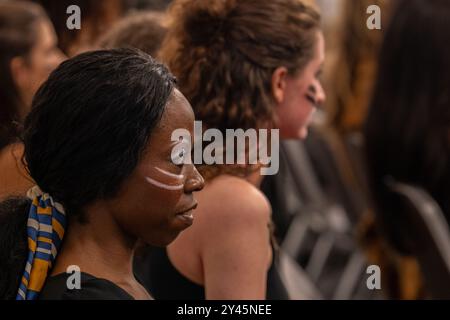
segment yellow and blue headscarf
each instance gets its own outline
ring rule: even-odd
[[[51,268],[61,244],[64,234],[66,226],[66,218],[64,209],[61,204],[54,202],[50,194],[44,193],[37,185],[28,191],[27,196],[33,201],[29,211],[29,215],[27,224],[28,246],[28,256],[26,265],[17,294],[16,300],[35,300],[44,285],[48,273]]]

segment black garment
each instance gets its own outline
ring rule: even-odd
[[[180,273],[173,265],[168,257],[166,248],[149,247],[144,249],[140,256],[135,258],[135,268],[134,272],[138,275],[147,289],[156,300],[205,300],[205,291],[204,287],[193,282]],[[267,300],[285,300],[289,299],[287,291],[282,281],[277,269],[277,256],[274,249],[274,258],[267,275]]]
[[[121,288],[109,280],[101,279],[85,273],[81,273],[81,289],[75,289],[71,290],[66,287],[67,279],[71,274],[62,273],[55,276],[50,277],[47,279],[43,289],[39,295],[39,300],[134,300],[134,298]]]

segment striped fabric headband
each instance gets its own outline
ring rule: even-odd
[[[28,254],[26,266],[20,284],[16,300],[35,300],[44,285],[48,273],[51,268],[61,244],[64,234],[66,226],[66,218],[64,208],[58,203],[53,201],[52,197],[48,194],[43,192],[37,185],[28,191],[27,195],[32,201],[27,224],[28,246]]]

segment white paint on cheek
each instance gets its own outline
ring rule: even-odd
[[[184,188],[184,186],[183,184],[177,185],[168,185],[164,183],[160,182],[149,177],[146,177],[146,181],[155,186],[160,188],[172,191],[176,190],[180,190]]]
[[[146,181],[155,186],[164,189],[173,191],[174,190],[180,190],[184,188],[184,184],[180,183],[184,178],[184,175],[180,175],[174,174],[157,167],[155,167],[156,170],[161,173],[172,179],[176,179],[178,183],[178,184],[174,185],[170,185],[156,180],[149,177],[146,177]]]
[[[155,167],[156,170],[172,178],[178,179],[180,180],[184,179],[184,175],[179,175],[171,173],[157,167]]]

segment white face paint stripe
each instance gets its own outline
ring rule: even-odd
[[[184,175],[179,175],[171,173],[157,167],[155,167],[156,170],[172,178],[180,179],[184,179]]]
[[[154,186],[162,188],[168,190],[180,190],[184,188],[184,185],[168,185],[155,180],[148,177],[146,177],[147,182],[154,185]]]

